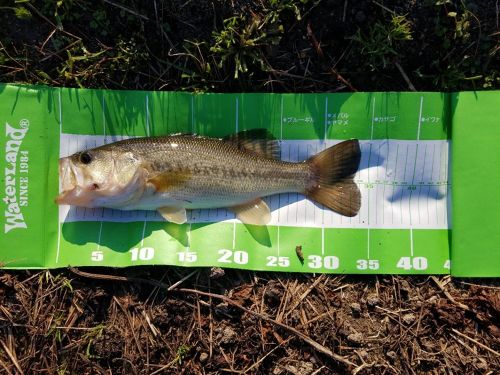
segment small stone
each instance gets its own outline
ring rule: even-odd
[[[267,285],[265,292],[265,296],[267,300],[267,302],[278,303],[280,302],[282,297],[284,293],[281,286],[278,282],[270,281]]]
[[[415,322],[416,318],[415,314],[411,313],[410,313],[402,316],[402,319],[405,324],[409,325]]]
[[[225,275],[225,271],[222,268],[218,267],[212,267],[210,270],[210,276],[209,274],[210,279],[218,279],[224,276]]]
[[[388,351],[386,354],[386,356],[392,360],[392,361],[396,360],[397,356],[397,354],[393,351]]]
[[[203,363],[206,362],[209,356],[207,353],[203,352],[202,352],[199,357],[199,361]]]
[[[431,296],[427,301],[427,303],[431,303],[431,304],[435,303],[438,299],[438,297],[434,295],[435,296]]]
[[[363,341],[363,335],[360,333],[354,333],[347,336],[347,340],[355,344],[361,344]]]
[[[289,373],[297,375],[309,375],[313,373],[314,371],[314,367],[312,363],[310,362],[299,362],[299,363],[294,366],[295,365],[289,365],[284,368],[289,372]]]
[[[218,336],[219,339],[222,344],[230,344],[236,342],[237,334],[235,330],[228,326],[226,326]]]
[[[406,292],[410,292],[412,289],[408,281],[403,279],[400,283],[400,289]]]
[[[374,307],[379,304],[380,300],[378,296],[375,294],[369,294],[366,302],[369,307]]]
[[[350,307],[354,316],[359,316],[361,312],[361,305],[358,303],[355,302],[350,304]]]
[[[309,375],[313,373],[314,371],[314,365],[310,362],[302,362],[299,364],[298,373],[296,374],[301,375]]]

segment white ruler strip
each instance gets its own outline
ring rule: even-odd
[[[445,140],[433,141],[374,140],[361,142],[362,156],[360,169],[354,178],[362,193],[362,203],[360,212],[356,217],[346,218],[316,204],[299,194],[291,193],[265,198],[272,211],[272,220],[270,225],[279,225],[309,227],[344,228],[449,229],[447,206],[449,190],[448,182],[449,160],[448,156],[449,142]],[[111,221],[115,222],[148,221],[160,221],[164,220],[155,212],[133,211],[123,211],[107,209],[91,209],[64,206],[60,207],[60,221]],[[340,141],[291,141],[283,140],[282,145],[282,160],[301,161]],[[78,151],[104,144],[104,137],[62,134],[61,139],[60,156],[66,156]],[[190,222],[234,221],[234,215],[223,208],[209,210],[193,210],[189,215]],[[107,143],[126,138],[107,136]]]

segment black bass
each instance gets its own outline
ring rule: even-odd
[[[157,210],[166,220],[180,224],[186,222],[186,209],[218,208],[227,207],[236,213],[238,219],[247,224],[265,225],[272,219],[269,208],[261,197],[288,192],[300,193],[340,214],[351,217],[358,213],[361,200],[359,189],[352,179],[358,168],[361,154],[358,140],[350,140],[342,142],[323,151],[300,163],[280,161],[279,141],[272,139],[266,130],[258,129],[243,132],[220,139],[184,134],[177,134],[166,136],[128,139],[77,153],[59,160],[59,169],[62,192],[56,199],[57,204],[67,204],[84,207],[101,207],[125,210]]]

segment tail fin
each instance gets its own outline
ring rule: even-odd
[[[316,183],[306,190],[306,195],[315,201],[344,216],[352,217],[358,214],[361,203],[361,195],[357,185],[353,182],[353,177],[359,166],[361,154],[358,140],[348,140],[331,147],[308,159],[307,162],[312,169],[316,177]]]

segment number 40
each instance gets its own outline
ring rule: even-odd
[[[428,266],[427,258],[423,257],[401,257],[398,262],[396,266],[398,268],[404,269],[405,270],[409,270],[413,269],[418,270],[426,270]]]

